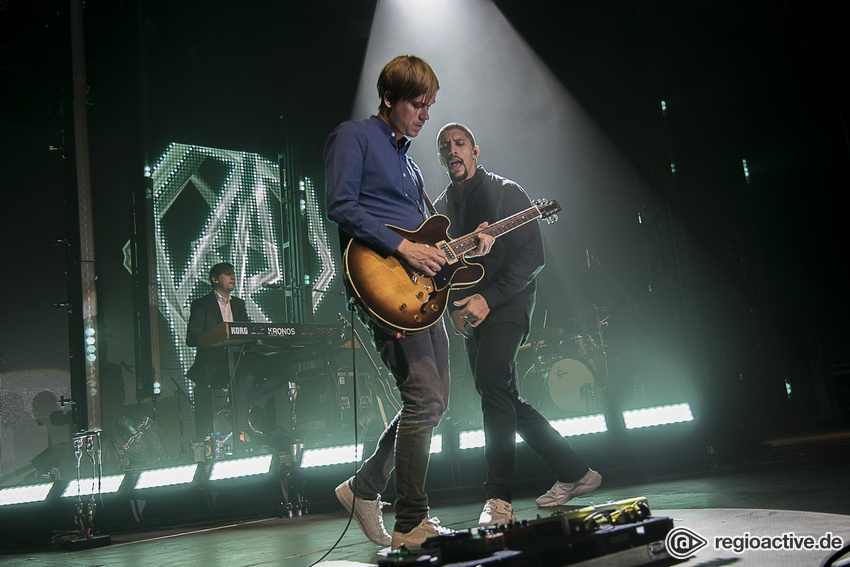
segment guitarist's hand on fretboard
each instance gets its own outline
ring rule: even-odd
[[[477,245],[476,249],[465,254],[465,257],[470,258],[483,256],[489,253],[496,239],[496,237],[492,235],[479,232],[489,225],[489,223],[485,221],[478,226],[476,230]]]
[[[425,275],[430,277],[436,275],[446,262],[446,258],[444,252],[438,248],[427,245],[415,243],[409,240],[404,239],[396,250],[396,254],[402,258],[408,265]]]

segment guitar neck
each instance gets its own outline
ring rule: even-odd
[[[456,255],[460,256],[476,248],[478,244],[477,235],[482,233],[497,237],[501,236],[521,226],[539,218],[541,214],[539,210],[535,205],[529,208],[488,226],[485,229],[471,233],[453,240],[448,243]]]

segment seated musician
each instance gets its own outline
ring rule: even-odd
[[[198,347],[199,339],[204,333],[223,322],[249,322],[245,301],[232,295],[236,284],[235,268],[229,263],[219,263],[212,267],[209,274],[209,281],[213,288],[211,292],[192,301],[189,321],[187,326],[186,345],[197,348],[196,359],[186,375],[195,383],[196,434],[202,437],[209,429],[213,420],[212,407],[212,389],[230,387],[230,368],[226,347]],[[260,442],[264,434],[257,419],[261,410],[276,391],[286,383],[282,376],[269,373],[263,382],[254,377],[261,367],[255,361],[241,360],[236,366],[231,395],[234,415],[235,432],[241,440],[249,444]]]

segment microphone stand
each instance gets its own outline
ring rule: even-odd
[[[595,250],[592,246],[586,249],[588,268],[595,262],[604,276],[615,286],[620,293],[627,301],[630,304],[638,311],[640,311],[639,307],[623,289],[615,278],[614,278],[606,271],[595,252]]]
[[[183,416],[182,409],[182,405],[180,401],[181,398],[178,394],[177,401],[178,426],[180,445],[179,457],[183,457],[187,456],[187,453],[185,445],[185,437]],[[190,396],[173,377],[169,377],[176,387],[177,391],[187,399],[191,405],[192,401]]]

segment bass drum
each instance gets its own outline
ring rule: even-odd
[[[594,392],[594,377],[591,371],[585,363],[579,360],[568,358],[564,358],[554,364],[548,374],[547,385],[552,400],[557,407],[572,414],[583,415],[594,412],[596,406]]]

